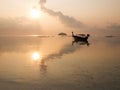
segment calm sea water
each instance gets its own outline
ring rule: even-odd
[[[89,42],[74,42],[73,38],[71,37],[61,37],[57,36],[53,37],[41,37],[26,36],[22,37],[0,37],[0,90],[120,90],[120,37],[115,37],[107,38],[103,36],[104,37],[97,37],[91,36],[88,41]]]

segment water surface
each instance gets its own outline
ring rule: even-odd
[[[119,90],[120,88],[120,54],[119,56],[120,50],[120,37],[106,38],[108,37],[95,37],[93,36],[89,38],[88,42],[72,42],[74,41],[72,37],[61,37],[57,36],[53,37],[49,36],[50,37],[43,37],[26,36],[22,37],[0,37],[0,90],[41,90],[94,90]]]

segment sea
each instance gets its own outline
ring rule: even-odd
[[[97,36],[91,35],[88,39],[88,41],[78,41],[74,40],[74,38],[70,36],[49,36],[29,35],[23,36],[0,36],[0,90],[120,90],[120,36]]]

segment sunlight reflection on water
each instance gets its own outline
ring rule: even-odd
[[[35,61],[41,60],[42,58],[42,57],[41,53],[40,53],[36,51],[32,53],[32,59]]]
[[[35,88],[28,90],[33,90],[36,88],[43,87],[47,85],[48,88],[44,90],[49,90],[50,87],[54,90],[58,85],[59,89],[63,85],[62,90],[77,90],[81,89],[84,90],[88,90],[90,89],[95,90],[94,88],[94,84],[96,84],[96,87],[105,87],[101,89],[104,90],[108,88],[107,86],[111,87],[112,88],[118,88],[118,86],[119,82],[116,81],[120,79],[119,76],[119,68],[120,70],[119,62],[120,64],[119,58],[120,60],[119,54],[120,46],[119,48],[120,43],[119,39],[115,38],[108,39],[104,37],[94,38],[91,37],[88,41],[89,42],[75,42],[72,37],[51,37],[47,38],[33,37],[19,37],[15,38],[9,37],[11,38],[5,37],[5,38],[1,37],[0,40],[0,84],[6,84],[10,86],[19,83],[17,87],[22,87],[24,82],[25,83],[27,88],[28,88],[30,84],[34,84]],[[11,82],[15,82],[12,85]],[[110,85],[106,84],[109,83]],[[90,87],[87,89],[85,88]]]

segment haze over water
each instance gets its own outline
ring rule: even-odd
[[[120,90],[120,36],[120,0],[0,0],[0,90]]]
[[[88,41],[89,42],[80,42],[76,43],[76,42],[73,43],[73,39],[74,38],[65,36],[65,37],[58,36],[52,37],[51,36],[47,37],[32,37],[34,36],[27,37],[23,36],[25,37],[0,37],[0,86],[0,90],[16,90],[20,89],[21,90],[54,90],[119,90],[120,88],[119,83],[120,85],[120,69],[120,58],[119,54],[120,50],[120,37],[107,38],[105,37],[95,37],[91,36]]]

